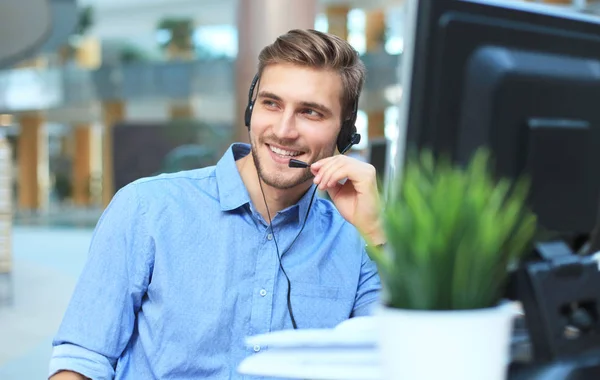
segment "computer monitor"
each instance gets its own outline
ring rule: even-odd
[[[567,9],[516,1],[470,0],[408,0],[407,5],[407,27],[401,79],[404,97],[401,104],[400,131],[397,151],[402,161],[407,147],[430,148],[437,154],[443,153],[464,164],[479,146],[487,146],[493,155],[497,174],[503,177],[515,178],[524,173],[531,179],[531,205],[541,225],[545,230],[563,234],[589,234],[595,225],[600,191],[600,18],[576,13]]]
[[[597,221],[600,187],[600,18],[550,6],[517,1],[471,0],[406,0],[407,12],[401,80],[403,96],[400,106],[399,137],[394,146],[396,175],[400,175],[407,152],[428,148],[438,155],[444,154],[459,164],[466,164],[478,148],[487,147],[493,155],[495,174],[513,179],[525,175],[531,180],[530,205],[538,217],[540,229],[555,233],[559,236],[589,236]],[[597,263],[587,257],[572,255],[572,250],[549,241],[538,252],[569,253],[564,260],[525,264],[527,279],[519,289],[536,358],[539,362],[576,357],[595,348],[593,365],[584,368],[584,359],[573,361],[569,372],[587,375],[568,379],[591,379],[600,377],[600,275]],[[590,319],[578,339],[566,337],[563,332],[568,324],[580,322],[571,320],[573,304]]]

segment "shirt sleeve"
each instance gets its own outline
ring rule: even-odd
[[[353,310],[351,316],[352,317],[371,315],[372,308],[379,299],[381,288],[381,284],[380,279],[375,262],[371,260],[365,248],[364,250],[363,248],[361,269],[358,287]]]
[[[112,379],[115,373],[114,369],[118,358],[128,343],[134,327],[135,315],[140,307],[142,298],[146,291],[153,265],[153,245],[145,228],[144,211],[133,183],[119,190],[102,215],[93,234],[86,264],[79,278],[60,326],[52,344],[53,350],[49,366],[50,376],[61,370],[75,371],[91,379]]]

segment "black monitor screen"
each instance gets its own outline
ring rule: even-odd
[[[422,0],[418,2],[414,38],[403,61],[406,66],[403,78],[404,93],[409,95],[404,113],[408,145],[450,155],[459,163],[466,163],[478,147],[485,146],[492,151],[497,175],[512,178],[526,174],[531,180],[531,204],[541,226],[546,230],[564,233],[590,233],[595,224],[600,186],[600,109],[597,103],[600,98],[600,24],[596,18],[515,2],[454,0],[450,1]]]

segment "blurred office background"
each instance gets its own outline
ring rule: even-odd
[[[339,35],[349,41],[361,54],[369,72],[360,102],[357,126],[364,139],[350,153],[376,165],[383,177],[386,159],[394,155],[392,143],[396,139],[402,85],[399,75],[402,57],[405,10],[402,0],[48,0],[52,23],[41,44],[17,61],[0,68],[0,178],[0,379],[40,379],[46,376],[51,341],[85,259],[93,227],[116,190],[137,178],[215,164],[232,141],[248,141],[242,119],[249,84],[255,72],[257,52],[281,33],[293,28],[313,28]],[[600,14],[600,2],[575,0],[538,0],[572,11]],[[15,11],[0,1],[0,14]],[[2,32],[1,39],[14,38]]]

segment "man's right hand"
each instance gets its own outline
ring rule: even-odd
[[[49,380],[89,380],[89,379],[78,373],[70,371],[60,371],[52,376]]]

